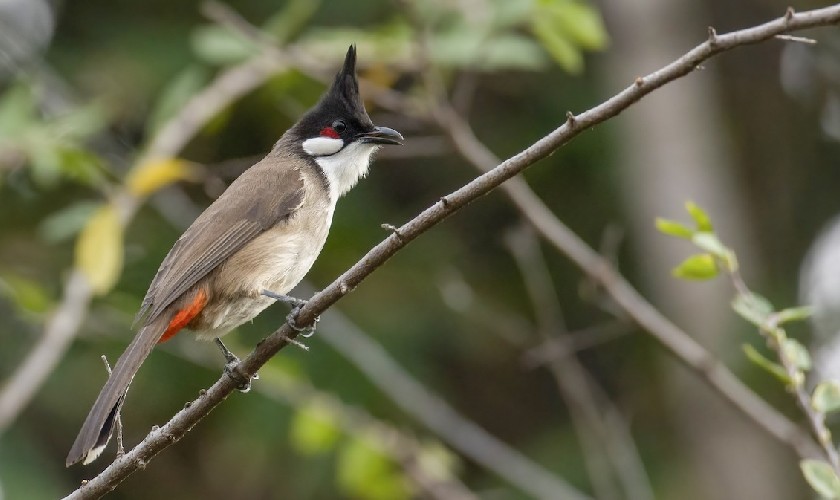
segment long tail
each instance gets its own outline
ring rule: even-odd
[[[66,459],[67,467],[81,461],[85,464],[92,462],[101,454],[110,439],[116,418],[126,392],[138,369],[161,337],[167,324],[165,320],[158,319],[143,327],[138,333],[117,362],[107,382],[99,394],[86,419]]]

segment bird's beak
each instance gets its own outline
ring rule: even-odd
[[[387,127],[376,127],[373,131],[366,133],[360,134],[359,138],[363,143],[401,145],[404,137],[397,131]]]

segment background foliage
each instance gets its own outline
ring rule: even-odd
[[[38,339],[43,323],[61,298],[62,284],[74,266],[86,273],[97,294],[77,340],[30,404],[3,435],[0,447],[0,497],[49,499],[66,493],[105,464],[64,469],[63,458],[105,376],[99,354],[116,359],[129,338],[132,317],[160,260],[194,214],[217,196],[226,183],[254,161],[318,98],[324,84],[297,70],[282,71],[214,117],[176,158],[139,162],[143,150],[167,120],[220,72],[260,53],[260,43],[203,18],[198,2],[92,0],[52,2],[53,35],[7,63],[0,103],[0,379],[8,378]],[[492,194],[411,245],[342,302],[339,309],[379,343],[400,365],[472,421],[585,492],[592,489],[578,435],[548,370],[530,365],[523,353],[541,343],[525,281],[504,239],[521,219],[501,196]],[[119,487],[113,498],[403,498],[418,494],[416,485],[390,451],[394,442],[375,422],[382,421],[410,436],[428,474],[455,477],[486,498],[524,498],[522,492],[449,448],[376,388],[347,358],[314,335],[308,352],[287,349],[260,373],[266,392],[232,397],[178,444]],[[418,1],[417,15],[429,28],[429,55],[482,140],[500,157],[509,156],[561,123],[567,110],[583,110],[630,82],[613,78],[610,33],[628,28],[605,6],[570,0]],[[837,83],[819,71],[818,59],[831,50],[830,40],[816,49],[806,91],[783,91],[779,43],[736,52],[717,61],[703,91],[714,95],[721,112],[719,126],[702,133],[721,137],[732,157],[732,186],[747,218],[741,234],[755,250],[755,261],[741,262],[759,290],[778,303],[796,303],[797,268],[817,230],[837,211],[837,148],[826,103]],[[678,420],[704,419],[675,412],[667,380],[671,369],[653,343],[615,318],[565,259],[546,250],[546,274],[552,279],[568,330],[618,324],[621,333],[579,353],[580,360],[627,420],[657,498],[689,498],[698,470]],[[383,152],[368,178],[340,203],[328,244],[308,279],[315,286],[326,284],[386,235],[379,224],[402,222],[475,175],[434,127],[369,102],[373,122],[399,129],[409,140],[403,151]],[[413,43],[417,34],[405,4],[382,1],[335,2],[243,0],[234,7],[276,44],[294,44],[323,65],[335,68],[349,43],[357,43],[364,77],[423,102]],[[587,133],[528,173],[527,181],[558,216],[594,246],[610,246],[612,228],[635,227],[623,177],[624,153],[614,124]],[[126,441],[132,445],[218,376],[222,363],[213,348],[184,335],[154,352],[137,376],[125,408]],[[715,0],[693,25],[697,42],[711,23],[721,32],[779,14],[785,6],[776,1],[732,2]],[[791,483],[797,495],[806,495],[791,451],[774,447],[772,456],[743,468],[743,481]],[[628,231],[612,249],[622,272],[644,285],[647,256],[635,241],[656,235],[652,220],[645,219],[646,235]],[[721,354],[763,395],[794,416],[794,407],[775,382],[724,349]],[[277,306],[234,334],[235,350],[242,353],[284,320],[285,312]],[[725,334],[739,346],[752,330],[733,318]],[[142,203],[135,218],[123,229],[125,196]],[[364,408],[364,419],[346,427],[351,408]],[[666,277],[675,262],[655,262]],[[717,219],[726,217],[725,208],[710,206]],[[774,476],[774,460],[786,466]]]

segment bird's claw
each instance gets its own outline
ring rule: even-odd
[[[243,373],[239,366],[240,359],[228,349],[220,339],[216,337],[215,341],[222,352],[226,362],[224,369],[225,373],[237,384],[236,389],[243,393],[249,392],[251,388],[251,380],[259,380],[259,374],[255,374],[249,377]]]
[[[302,337],[307,338],[311,337],[314,333],[320,320],[320,315],[316,316],[312,323],[302,327],[297,324],[297,317],[301,309],[307,303],[304,300],[303,303],[294,307],[286,317],[287,323],[292,329],[299,333]]]
[[[246,393],[250,391],[251,387],[251,381],[259,379],[258,373],[249,378],[244,374],[243,374],[239,367],[239,361],[238,360],[226,364],[224,370],[227,375],[237,384],[236,388],[239,392]]]

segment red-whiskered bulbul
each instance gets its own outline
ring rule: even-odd
[[[140,329],[117,363],[89,413],[66,459],[67,466],[80,462],[90,463],[101,453],[111,436],[115,420],[129,385],[140,366],[155,345],[168,339],[185,327],[202,338],[215,339],[256,316],[276,299],[299,306],[302,302],[284,295],[300,282],[317,258],[326,240],[337,200],[366,175],[373,154],[382,144],[401,144],[402,136],[391,128],[374,126],[364,107],[355,74],[356,56],[355,47],[351,46],[333,84],[316,105],[282,136],[265,158],[245,171],[193,223],[176,242],[163,261],[151,283],[138,314]],[[295,310],[288,321],[295,327]]]

